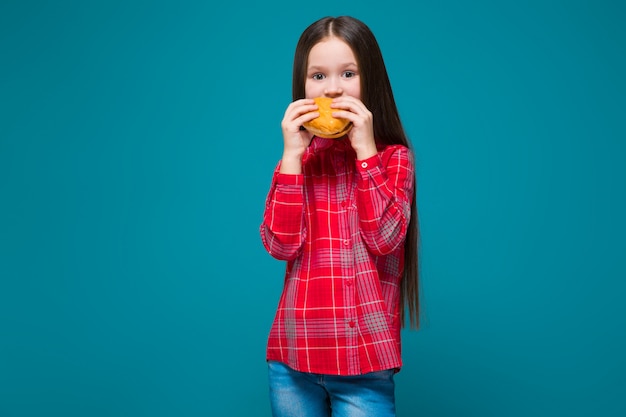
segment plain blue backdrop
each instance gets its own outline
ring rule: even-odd
[[[626,416],[626,144],[626,15],[623,1],[389,1],[329,2],[75,1],[3,1],[0,7],[0,415],[4,417],[73,416],[270,416],[263,349],[282,285],[283,264],[271,258],[261,246],[258,230],[272,171],[282,152],[280,119],[291,98],[291,66],[296,40],[307,25],[325,15],[352,15],[368,23],[380,42],[402,119],[417,155],[424,321],[420,332],[403,331],[405,368],[396,377],[399,416]]]

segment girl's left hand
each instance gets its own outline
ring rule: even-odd
[[[330,108],[337,109],[331,114],[335,117],[349,119],[354,124],[348,135],[352,148],[355,150],[358,160],[363,160],[375,155],[377,151],[374,135],[373,122],[373,115],[359,99],[349,96],[343,96],[334,98]]]

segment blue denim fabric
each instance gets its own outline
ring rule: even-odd
[[[268,361],[270,398],[273,417],[395,417],[395,396],[394,369],[355,376],[339,376],[305,373],[296,371],[281,363]]]

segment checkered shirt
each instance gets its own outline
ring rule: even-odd
[[[401,369],[400,316],[400,287],[404,258],[404,242],[410,218],[411,203],[414,191],[414,166],[410,149],[400,145],[380,147],[376,156],[359,161],[347,140],[322,139],[315,137],[303,157],[303,173],[299,175],[280,174],[280,162],[274,172],[260,231],[264,247],[276,259],[286,261],[284,285],[274,320],[269,333],[266,358],[284,363],[297,371],[334,375],[355,375],[388,369]]]

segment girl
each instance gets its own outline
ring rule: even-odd
[[[283,290],[268,340],[267,352],[271,404],[273,416],[369,416],[382,417],[395,416],[394,375],[401,367],[400,329],[404,324],[406,304],[411,327],[419,326],[417,251],[418,237],[414,186],[415,180],[413,157],[398,114],[382,55],[374,35],[364,23],[352,17],[322,18],[309,26],[302,34],[296,47],[293,71],[293,102],[287,107],[281,124],[284,144],[283,155],[274,172],[260,232],[264,246],[273,257],[287,262]],[[300,126],[320,115],[312,99],[319,96],[333,97],[333,116],[347,119],[353,123],[352,130],[340,140],[314,137]]]

